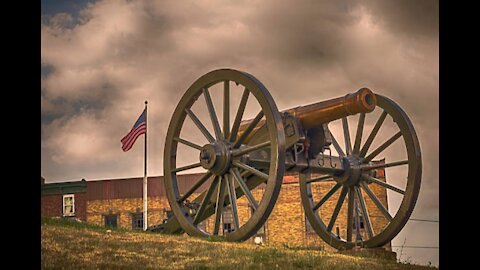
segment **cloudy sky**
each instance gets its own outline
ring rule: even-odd
[[[270,91],[280,110],[340,96],[365,86],[396,101],[409,115],[415,127],[421,144],[424,168],[421,192],[412,217],[438,220],[438,127],[439,123],[438,90],[439,77],[438,66],[438,1],[415,1],[301,1],[272,0],[216,1],[209,0],[193,1],[66,1],[42,0],[41,41],[41,88],[42,127],[41,148],[42,176],[49,182],[131,177],[140,177],[143,172],[143,143],[138,142],[128,153],[121,150],[120,139],[128,132],[143,109],[145,100],[149,101],[149,121],[148,164],[149,175],[162,175],[163,145],[171,115],[180,97],[196,78],[214,69],[226,67],[247,71],[261,80]],[[431,223],[410,221],[400,235],[393,241],[393,245],[418,246],[438,246],[438,223]],[[402,260],[438,264],[438,249],[402,249]]]

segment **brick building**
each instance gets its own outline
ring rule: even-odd
[[[137,178],[102,180],[82,181],[45,184],[42,177],[42,184],[41,215],[49,217],[74,217],[93,224],[134,229],[139,229],[143,227],[142,178]],[[266,223],[251,240],[255,239],[271,245],[287,245],[293,247],[308,247],[322,249],[330,249],[313,230],[305,216],[301,202],[298,178],[298,174],[286,174],[284,178],[279,197],[275,206]],[[159,224],[172,215],[163,183],[163,176],[148,177],[148,226]],[[367,196],[365,198],[370,215],[374,231],[380,230],[388,223],[379,210]],[[202,174],[177,175],[180,192],[184,191],[196,181]],[[248,219],[252,212],[246,199],[243,197],[238,200],[238,211],[241,224]],[[323,195],[335,184],[334,180],[330,181],[312,184],[312,190],[317,199]],[[335,223],[340,227],[339,233],[344,239],[346,234],[345,228],[347,212],[346,200]],[[335,206],[339,193],[338,191],[319,211],[329,217]],[[369,185],[372,190],[386,207],[387,205],[387,194],[385,188],[378,185]],[[227,231],[233,227],[229,207],[225,207],[223,218],[223,231]],[[200,224],[210,231],[214,224],[213,216]],[[257,200],[261,198],[262,187],[254,189],[253,194]],[[385,170],[376,170],[376,177],[385,180]],[[361,233],[366,235],[361,223]]]

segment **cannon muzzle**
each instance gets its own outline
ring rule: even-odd
[[[297,107],[283,111],[290,113],[299,120],[304,128],[307,129],[321,125],[321,124],[330,122],[341,118],[359,113],[367,113],[373,111],[376,106],[376,96],[369,88],[362,88],[354,93],[351,93],[344,96],[325,101],[315,103],[304,106]]]

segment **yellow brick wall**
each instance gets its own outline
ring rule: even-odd
[[[298,183],[283,184],[278,200],[270,216],[265,225],[266,229],[266,243],[270,245],[287,245],[291,247],[310,247],[332,249],[314,233],[306,233],[305,215],[301,201]],[[138,210],[143,212],[143,205],[141,197],[132,199],[122,199],[87,201],[87,222],[104,226],[104,214],[119,214],[118,223],[120,227],[132,229],[132,214]],[[164,210],[170,208],[167,197],[150,197],[148,203],[148,226],[159,224],[166,218]],[[372,224],[375,233],[388,222],[366,194],[364,193]],[[327,225],[340,193],[340,189],[318,210],[323,219]],[[242,225],[250,218],[251,214],[247,199],[243,197],[237,200],[240,223]],[[336,183],[332,182],[316,183],[312,184],[312,192],[316,202]],[[340,232],[341,238],[346,238],[347,198],[338,216],[336,223],[341,228]],[[369,186],[380,199],[386,206],[386,190],[380,186],[373,184]],[[212,232],[214,225],[213,216],[205,221],[208,232]],[[258,188],[253,191],[254,196],[259,203],[263,193],[263,188]]]
[[[268,233],[268,244],[277,245],[321,247],[329,249],[331,247],[325,244],[316,233],[306,233],[306,220],[301,201],[299,187],[298,183],[283,185],[276,205],[267,222]],[[372,226],[375,232],[380,231],[388,223],[386,219],[366,194],[364,193],[367,206],[370,215]],[[331,215],[336,204],[340,194],[340,189],[320,208],[319,213],[326,225],[330,221]],[[312,190],[315,201],[319,201],[325,193],[329,191],[336,182],[317,183],[312,184]],[[347,199],[346,198],[335,223],[340,229],[340,236],[346,239]],[[377,185],[368,185],[372,190],[380,199],[383,204],[387,206],[386,189]],[[365,231],[363,237],[367,237]],[[337,232],[334,227],[333,232]]]
[[[303,211],[298,184],[283,184],[279,197],[275,206],[267,222],[267,226],[268,244],[275,245],[280,245],[287,244],[290,246],[304,246],[305,238],[305,227],[303,215]]]
[[[109,214],[118,214],[118,218],[117,222],[119,227],[131,229],[132,227],[132,218],[131,214],[138,211],[143,213],[143,205],[142,198],[135,198],[131,199],[124,199],[102,200],[87,201],[87,222],[104,226],[104,215]],[[169,209],[170,207],[166,197],[150,197],[148,200],[148,226],[159,224],[165,217],[164,209]]]

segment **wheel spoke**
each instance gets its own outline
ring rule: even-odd
[[[341,185],[337,183],[337,184],[334,185],[326,194],[313,208],[313,211],[316,211],[318,209],[341,187]]]
[[[356,235],[355,237],[356,241],[362,241],[362,237],[360,229],[361,229],[360,220],[360,216],[358,208],[358,200],[359,200],[356,195],[355,187],[352,187],[355,194],[354,198],[357,200],[354,200],[354,221],[356,229]]]
[[[193,221],[193,224],[196,225],[199,223],[205,211],[207,206],[210,202],[211,197],[215,189],[218,184],[219,178],[218,176],[215,176],[210,186],[202,200],[202,201]]]
[[[243,180],[243,179],[238,170],[239,169],[234,168],[229,170],[231,171],[230,172],[239,185],[246,197],[249,202],[254,210],[257,210],[258,206],[258,204],[247,186]]]
[[[342,122],[344,134],[345,145],[346,153],[347,155],[351,155],[352,151],[350,135],[348,123],[348,121],[346,117],[344,117],[343,119],[342,117]]]
[[[212,176],[212,172],[208,172],[198,180],[183,196],[176,201],[179,203],[181,203],[191,195],[203,184]]]
[[[306,182],[307,184],[315,182],[320,182],[330,179],[334,178],[333,177],[332,175],[324,175],[319,177],[306,180]]]
[[[353,216],[355,204],[354,205],[355,196],[355,192],[353,188],[351,187],[350,186],[348,193],[348,203],[347,222],[347,242],[351,242],[352,241],[353,225],[354,219],[353,221]]]
[[[268,180],[269,176],[266,174],[254,168],[239,161],[234,160],[232,163],[235,166],[239,168],[243,169],[252,173],[264,179]]]
[[[203,95],[204,95],[208,110],[213,126],[217,140],[219,140],[223,139],[223,136],[220,127],[219,123],[215,110],[211,97],[207,88],[203,88]]]
[[[370,134],[361,150],[359,155],[363,158],[366,154],[369,148],[385,119],[387,115],[387,112],[384,110],[377,121],[373,129]]]
[[[229,138],[230,134],[229,135],[230,129],[230,81],[226,80],[225,82],[224,80],[224,90],[223,111],[223,128],[224,138]]]
[[[348,188],[347,187],[343,187],[340,195],[334,210],[331,217],[330,221],[328,225],[327,230],[329,233],[332,230],[339,213],[343,205],[343,203],[347,194],[348,190]]]
[[[358,154],[360,150],[361,141],[363,133],[363,129],[365,120],[365,113],[361,113],[359,117],[359,119],[356,134],[354,146],[353,150],[353,154]]]
[[[213,143],[215,140],[208,130],[206,128],[201,122],[195,114],[188,108],[186,108],[185,111],[187,114],[198,128],[210,143]]]
[[[196,149],[201,150],[202,150],[202,147],[192,142],[182,139],[178,137],[174,137],[173,140],[174,140],[181,143]]]
[[[399,138],[403,135],[402,134],[400,130],[399,132],[394,135],[380,146],[369,155],[366,157],[364,162],[369,162],[374,158],[380,153],[387,148],[392,144]]]
[[[378,179],[365,174],[363,174],[362,177],[364,180],[369,181],[373,183],[375,183],[391,190],[401,194],[404,195],[405,193],[406,192],[402,190],[385,182]]]
[[[249,91],[245,88],[240,102],[232,128],[229,139],[230,142],[234,142],[236,140],[238,131],[240,126],[241,120],[243,117],[247,102],[248,101]]]
[[[233,152],[233,156],[235,157],[243,155],[251,152],[257,150],[270,146],[271,142],[269,141],[267,141],[253,146],[249,146],[245,148],[241,149],[234,150]]]
[[[368,186],[365,182],[361,182],[361,187],[363,188],[370,198],[372,200],[389,222],[393,219],[391,215],[390,215],[388,211],[379,200],[377,197]]]
[[[173,170],[170,171],[172,172],[178,172],[188,170],[194,168],[199,167],[202,165],[199,163],[196,163],[189,165],[173,169]]]
[[[240,226],[239,220],[237,203],[236,196],[235,186],[234,181],[230,174],[225,174],[224,176],[226,180],[228,191],[230,204],[231,206],[234,224],[235,226],[235,230],[238,230]]]
[[[260,121],[264,115],[263,111],[260,111],[255,118],[251,121],[247,127],[242,133],[235,143],[233,148],[237,148],[241,145],[251,132],[257,125]]]
[[[216,200],[215,213],[214,231],[213,232],[214,235],[218,235],[219,230],[220,226],[220,221],[223,211],[224,206],[225,190],[225,181],[224,177],[222,180],[222,176],[219,176],[220,182]]]
[[[400,161],[388,163],[383,164],[371,165],[368,164],[362,165],[359,167],[363,170],[371,170],[385,168],[398,166],[403,165],[405,165],[409,163],[408,160],[402,160],[404,161]]]
[[[369,238],[372,238],[374,234],[374,233],[370,220],[367,207],[366,206],[364,198],[362,194],[362,191],[357,187],[355,187],[356,194],[359,200],[361,211],[362,209],[363,216],[362,214],[365,223],[365,227],[366,227]]]
[[[331,133],[332,142],[337,152],[340,157],[344,157],[345,155],[345,154],[338,143],[333,134]]]

